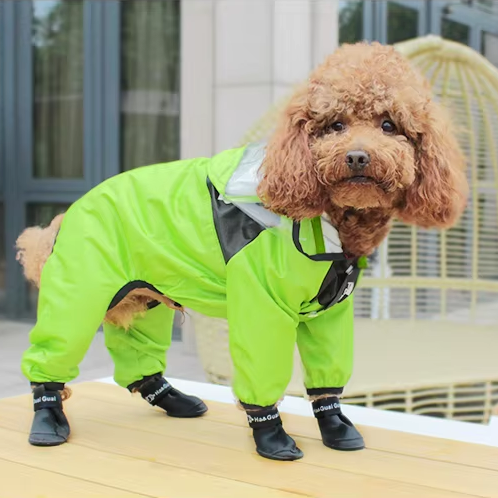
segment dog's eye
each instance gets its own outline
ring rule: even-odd
[[[382,123],[381,127],[382,129],[385,133],[389,133],[391,134],[396,132],[396,127],[392,121],[388,120],[384,120]]]
[[[345,127],[344,123],[340,122],[341,121],[337,121],[331,124],[330,129],[336,132],[339,132],[344,131]]]

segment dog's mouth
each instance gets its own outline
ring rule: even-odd
[[[352,176],[343,178],[331,186],[330,193],[332,203],[342,207],[352,207],[356,209],[378,208],[381,207],[386,208],[391,207],[397,194],[395,189],[390,189],[388,184],[371,176],[359,174]]]
[[[370,176],[364,175],[356,175],[351,177],[345,178],[342,182],[351,184],[355,184],[368,185],[377,186],[381,188],[383,188],[383,184],[374,178]]]
[[[347,181],[351,183],[360,184],[366,184],[370,183],[379,184],[371,177],[359,175],[350,178],[345,181]]]
[[[348,185],[354,184],[357,185],[365,186],[366,188],[371,187],[380,189],[386,193],[391,193],[397,190],[403,189],[406,187],[400,182],[394,185],[390,182],[380,181],[373,177],[364,175],[356,175],[351,177],[344,179],[341,183]]]

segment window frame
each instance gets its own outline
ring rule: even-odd
[[[394,3],[413,10],[417,12],[419,16],[419,20],[417,28],[417,36],[422,36],[427,33],[428,21],[428,7],[426,1],[410,0],[383,0],[375,2],[365,1],[363,11],[364,38],[369,41],[376,40],[383,44],[387,43],[388,17],[388,3]]]
[[[496,17],[490,14],[486,14],[484,11],[461,4],[454,4],[449,7],[450,11],[444,13],[445,4],[441,2],[431,2],[431,23],[430,27],[433,34],[441,35],[441,26],[443,18],[452,21],[468,26],[469,30],[469,46],[481,54],[481,41],[483,31],[498,37],[498,23]]]
[[[24,277],[21,267],[15,258],[15,241],[26,225],[28,205],[45,203],[71,204],[100,182],[120,173],[121,93],[121,0],[83,0],[83,56],[84,60],[83,89],[83,148],[84,160],[83,179],[37,178],[33,175],[33,62],[31,33],[32,25],[32,0],[2,0],[0,4],[0,199],[4,204],[6,268],[5,278],[7,291],[4,302],[0,304],[5,316],[12,319],[26,318],[33,319],[37,311],[30,306],[29,286]]]
[[[389,2],[395,3],[401,6],[415,10],[419,13],[418,36],[423,36],[428,34],[441,35],[441,22],[445,19],[462,24],[469,27],[469,46],[481,54],[481,41],[483,32],[498,36],[498,23],[496,17],[476,8],[457,3],[448,6],[448,2],[420,0],[382,0],[376,2],[364,1],[363,8],[363,23],[364,39],[371,41],[376,40],[383,44],[387,44],[387,34],[388,24],[387,19]],[[450,11],[445,12],[446,8]]]

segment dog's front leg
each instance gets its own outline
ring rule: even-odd
[[[278,240],[272,235],[258,239],[262,247],[252,243],[232,258],[228,264],[227,277],[227,301],[230,351],[234,369],[233,390],[236,397],[246,412],[249,425],[252,429],[257,452],[263,457],[278,460],[294,460],[302,458],[303,454],[294,441],[285,431],[276,405],[283,396],[292,375],[298,316],[293,310],[299,310],[301,296],[287,285],[288,280],[280,276],[288,270],[279,271],[275,269],[275,262],[271,261],[267,264],[261,263],[273,250],[271,244]],[[274,266],[269,272],[270,263]],[[271,246],[266,248],[265,243]],[[283,256],[282,261],[287,262]]]
[[[324,445],[337,450],[359,450],[364,448],[363,437],[347,417],[342,413],[339,398],[352,373],[353,359],[353,329],[354,311],[352,299],[350,297],[333,306],[326,312],[304,323],[300,324],[297,335],[297,341],[304,370],[304,380],[308,396],[311,400],[314,415],[317,420]]]
[[[246,412],[249,425],[253,431],[253,437],[256,444],[257,451],[260,455],[270,459],[279,460],[295,460],[301,458],[303,454],[294,441],[284,430],[278,409],[275,405],[265,407],[240,403]]]
[[[353,424],[342,412],[339,399],[331,388],[331,393],[315,397],[311,397],[314,416],[317,420],[324,445],[333,449],[345,451],[359,450],[364,448],[364,443],[363,438]]]

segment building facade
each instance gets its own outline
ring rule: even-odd
[[[292,90],[337,44],[365,39],[391,43],[432,33],[470,45],[498,65],[498,10],[496,2],[421,0],[400,1],[274,0],[34,0],[0,0],[0,313],[9,317],[33,317],[36,305],[36,293],[25,283],[13,249],[17,235],[27,224],[44,224],[95,185],[109,177],[135,167],[187,157],[207,155],[238,145],[245,132],[271,105]]]

